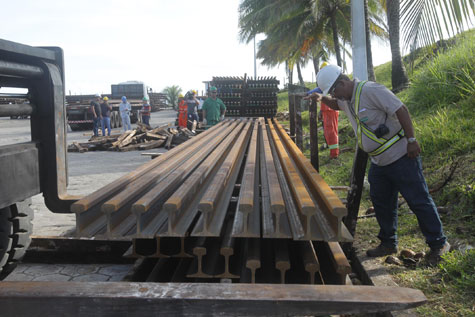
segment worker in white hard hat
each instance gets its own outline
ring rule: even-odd
[[[98,136],[99,127],[101,126],[102,116],[100,103],[101,101],[101,95],[99,94],[95,94],[94,96],[94,100],[91,101],[90,106],[90,110],[93,115],[93,130],[94,136]]]
[[[372,257],[381,256],[397,253],[398,240],[397,235],[397,223],[398,191],[402,194],[411,209],[416,215],[422,232],[430,249],[426,259],[431,265],[441,260],[441,255],[449,251],[450,246],[444,233],[436,207],[428,191],[427,185],[423,175],[420,156],[421,149],[415,137],[412,121],[407,108],[391,91],[384,86],[371,81],[352,80],[344,74],[339,66],[333,65],[327,65],[317,75],[317,83],[323,93],[314,93],[308,98],[314,98],[322,101],[332,109],[345,111],[354,129],[360,148],[369,154],[371,162],[368,178],[370,185],[370,193],[380,230],[378,236],[381,245],[367,251],[367,255]]]

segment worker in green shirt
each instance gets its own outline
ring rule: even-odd
[[[210,89],[210,97],[206,99],[202,106],[203,124],[212,126],[223,120],[226,112],[226,107],[221,99],[217,98],[217,88],[213,86]]]

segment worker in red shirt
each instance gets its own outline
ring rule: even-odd
[[[151,107],[148,101],[148,97],[144,96],[146,97],[143,97],[143,103],[140,113],[141,111],[142,118],[142,122],[147,125],[150,126],[151,108]]]
[[[188,107],[184,100],[184,96],[181,94],[180,93],[178,101],[179,111],[178,124],[180,128],[187,128],[187,113]]]

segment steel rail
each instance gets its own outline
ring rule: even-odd
[[[220,254],[224,257],[224,272],[215,276],[218,278],[237,279],[241,276],[230,273],[230,257],[234,255],[234,250],[235,238],[231,234],[233,229],[233,225],[232,221],[228,221],[226,226],[221,244],[220,250]]]
[[[311,240],[312,234],[311,217],[317,214],[317,207],[308,192],[298,172],[295,168],[292,161],[284,147],[281,140],[277,134],[270,119],[268,119],[268,123],[275,146],[290,188],[298,210],[300,215],[303,215],[302,220],[304,227],[306,240],[307,239]]]
[[[262,173],[261,189],[263,192],[262,198],[263,202],[263,236],[271,238],[292,238],[289,223],[286,216],[286,208],[281,186],[277,173],[276,166],[279,162],[275,161],[266,126],[264,120],[262,120],[262,134],[261,138],[262,142],[261,147],[261,175]]]
[[[280,221],[288,225],[289,226],[294,240],[299,240],[304,239],[305,233],[297,208],[293,200],[291,191],[287,182],[280,160],[279,160],[276,148],[272,138],[270,135],[271,134],[269,126],[267,125],[268,138],[274,160],[277,175],[281,188],[283,197],[285,204],[286,210],[286,214],[282,214]]]
[[[180,187],[173,193],[163,205],[163,209],[168,215],[168,228],[166,232],[158,233],[163,236],[181,236],[185,235],[187,231],[198,211],[198,204],[224,159],[244,126],[244,122],[240,122],[238,126],[216,149],[213,153],[211,153]]]
[[[71,211],[75,213],[81,213],[97,205],[121,191],[131,182],[141,177],[152,169],[169,160],[174,158],[176,156],[180,155],[180,153],[188,148],[189,144],[185,142],[165,153],[157,158],[142,165],[135,170],[123,176],[117,180],[86,196],[80,199],[71,206]],[[226,124],[229,122],[223,122],[204,132],[194,137],[195,142],[207,137],[221,126]]]
[[[345,255],[338,242],[325,242],[326,245],[329,251],[331,261],[334,267],[336,272],[340,275],[340,283],[344,285],[345,284],[346,276],[351,273],[351,266],[348,261]]]
[[[197,153],[201,153],[203,146],[211,147],[209,140],[225,131],[231,128],[228,126],[222,126],[216,129],[206,137],[194,142],[183,150],[180,155],[176,155],[173,159],[168,160],[161,164],[159,169],[156,168],[150,171],[139,179],[137,179],[128,184],[125,189],[105,202],[102,206],[101,210],[105,213],[111,213],[116,211],[145,191],[147,193],[134,203],[132,210],[135,212],[146,212],[154,201],[144,201],[147,196],[153,191],[150,187],[155,184],[159,183],[172,173],[178,169],[189,160],[194,158]]]
[[[277,131],[300,172],[313,196],[317,201],[320,209],[327,220],[336,234],[338,241],[353,241],[353,238],[342,222],[342,218],[347,215],[347,210],[338,197],[331,189],[318,172],[312,167],[310,160],[307,159],[296,145],[290,138],[277,120],[274,120]]]
[[[299,242],[300,251],[303,256],[303,260],[305,269],[309,274],[309,278],[310,284],[315,284],[315,274],[320,271],[320,264],[316,254],[315,250],[311,241],[301,241],[303,242]]]
[[[256,271],[261,267],[260,250],[260,240],[256,238],[248,238],[250,239],[246,239],[246,245],[247,257],[245,266],[251,271],[251,282],[252,284],[256,283]]]
[[[199,204],[198,208],[201,213],[199,220],[192,233],[192,236],[219,236],[226,213],[228,204],[231,197],[235,182],[244,156],[245,150],[250,138],[251,126],[251,122],[247,122],[241,134],[214,177],[212,182],[207,189]]]
[[[242,179],[241,181],[239,197],[233,225],[232,234],[233,237],[260,237],[260,219],[259,188],[259,141],[258,143],[260,126],[259,122],[254,122],[254,126],[252,132]]]
[[[176,315],[191,316],[216,314],[217,315],[241,316],[251,313],[256,316],[309,315],[324,315],[381,312],[409,309],[426,303],[427,299],[420,290],[398,287],[322,285],[237,284],[223,283],[148,283],[126,282],[11,282],[1,281],[0,286],[0,305],[4,316],[54,316],[60,312],[65,315],[104,316],[132,315],[143,316],[152,314],[165,316]]]
[[[289,254],[289,249],[288,251],[289,244],[287,239],[278,240],[274,239],[273,243],[275,262],[275,268],[280,271],[280,283],[285,285],[285,280],[286,272],[291,268]]]

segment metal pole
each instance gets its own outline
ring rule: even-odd
[[[354,76],[360,80],[368,80],[367,68],[366,49],[365,25],[364,4],[364,0],[352,0],[352,42],[353,64],[353,72]]]
[[[353,73],[355,77],[361,80],[367,80],[368,76],[367,71],[366,46],[365,29],[364,0],[352,0],[352,47],[353,53]],[[355,235],[357,218],[360,205],[364,179],[368,158],[368,154],[361,150],[356,144],[356,151],[350,181],[350,190],[347,196],[347,205],[348,215],[345,217],[344,222],[351,234]],[[352,243],[346,243],[343,245],[345,252],[351,251]]]

